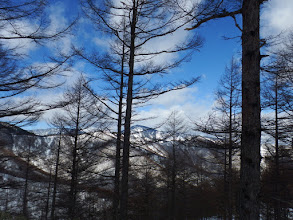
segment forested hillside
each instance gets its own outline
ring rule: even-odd
[[[293,148],[292,129],[293,95],[292,91],[293,53],[293,1],[286,0],[64,0],[0,0],[0,219],[109,219],[114,220],[167,219],[172,220],[201,219],[280,220],[293,218]]]

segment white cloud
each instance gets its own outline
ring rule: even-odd
[[[61,2],[57,2],[56,4],[51,5],[51,6],[48,11],[48,16],[50,24],[49,25],[46,31],[46,35],[51,35],[55,34],[68,27],[70,21],[66,18],[65,14],[65,10],[66,6],[65,4]],[[69,53],[71,49],[72,43],[74,36],[72,35],[67,35],[65,36],[64,36],[60,39],[56,41],[51,42],[46,46],[48,46],[52,49],[58,49],[56,50],[65,54]]]
[[[53,105],[57,103],[63,99],[63,95],[65,90],[73,86],[77,81],[80,76],[80,74],[77,70],[73,69],[71,71],[65,72],[61,75],[63,76],[57,75],[54,76],[50,79],[51,83],[57,83],[64,82],[64,84],[63,85],[56,88],[48,89],[40,90],[42,89],[33,89],[30,94],[34,97],[39,100],[45,105]],[[54,110],[49,110],[45,112],[42,116],[40,121],[39,122],[42,126],[47,127],[46,124],[48,122],[55,116],[62,113],[64,111],[61,109],[52,109]]]
[[[159,105],[163,106],[166,108],[168,108],[175,105],[179,105],[188,102],[193,101],[197,91],[198,90],[197,87],[190,87],[184,89],[172,91],[168,93],[166,93],[162,95],[157,98],[150,101],[150,104]]]
[[[187,39],[190,34],[191,33],[187,31],[183,29],[185,28],[181,28],[172,34],[167,35],[163,37],[155,38],[154,39],[147,42],[143,47],[143,51],[150,52],[162,51],[167,50],[174,49],[174,45],[179,45],[184,42],[188,40]],[[162,65],[171,62],[178,57],[179,53],[162,53],[161,55],[155,56],[153,60],[155,64],[160,65]]]
[[[174,50],[176,45],[179,45],[187,41],[188,37],[190,36],[191,32],[184,30],[184,27],[183,27],[172,33],[165,36],[160,37],[156,37],[152,39],[147,42],[135,52],[145,54],[154,53],[163,51]],[[183,23],[185,19],[174,16],[173,18],[174,20],[170,26],[165,25],[165,30],[164,28],[160,28],[156,30],[163,22],[155,19],[151,20],[142,18],[142,17],[138,19],[138,26],[142,26],[139,28],[144,28],[144,31],[148,32],[149,30],[153,30],[147,38],[153,34],[162,33],[171,30],[174,26],[179,26]],[[153,56],[143,56],[137,57],[137,60],[140,61],[145,58],[146,61],[151,62],[155,65],[163,65],[167,63],[171,63],[180,55],[177,53],[163,53]],[[111,22],[113,26],[116,26],[121,28],[123,11],[121,10],[113,8],[111,12],[118,16],[111,16],[110,22]],[[185,10],[191,9],[193,4],[200,2],[202,0],[188,0],[181,3],[180,7],[187,9]],[[114,0],[113,3],[117,8],[122,7],[126,7],[123,5],[132,5],[132,1],[128,0],[121,1],[119,0]],[[96,44],[101,45],[106,44],[99,39],[95,40]],[[144,64],[144,62],[136,62],[137,67]],[[130,12],[126,12],[127,15]],[[142,37],[142,34],[138,35]],[[137,38],[137,44],[139,41]],[[163,10],[168,10],[166,9],[160,9]],[[145,39],[140,40],[144,41]]]
[[[45,73],[52,73],[51,75],[47,74],[46,77],[41,80],[39,84],[41,86],[44,88],[48,87],[52,87],[55,85],[62,84],[62,86],[57,88],[60,89],[72,85],[74,81],[76,81],[79,75],[79,71],[75,68],[70,68],[64,64],[60,67],[58,63],[51,62],[43,63],[36,62],[31,66],[40,74]],[[35,90],[38,91],[40,90],[36,87],[33,87],[30,91],[34,92]]]
[[[64,18],[65,10],[66,6],[61,2],[57,2],[56,4],[52,5],[51,6],[48,11],[49,15],[50,24],[48,28],[49,33],[54,33],[61,29],[66,27],[67,25],[67,21],[65,17]]]
[[[192,123],[192,121],[196,121],[206,116],[212,107],[213,103],[208,100],[204,100],[201,98],[197,97],[197,90],[196,86],[191,88],[187,88],[180,90],[167,93],[157,98],[150,101],[151,106],[149,109],[143,108],[138,111],[138,115],[134,118],[155,118],[146,121],[136,122],[134,123],[145,125],[151,127],[155,127],[166,119],[171,112],[175,110],[182,114],[187,120],[185,121]]]
[[[109,46],[111,42],[110,39],[101,38],[97,38],[97,37],[93,39],[93,40],[97,47],[98,46],[100,48],[109,49]]]
[[[80,76],[80,72],[77,69],[78,65],[76,68],[72,68],[69,70],[63,71],[59,71],[55,74],[51,76],[46,77],[43,81],[42,85],[45,87],[46,86],[58,85],[59,84],[61,86],[51,88],[49,89],[42,89],[35,87],[34,87],[27,92],[26,95],[31,96],[39,100],[45,105],[52,105],[57,102],[61,100],[64,91],[69,88],[73,86],[77,81]],[[32,66],[34,66],[38,68],[38,70],[45,72],[52,68],[57,64],[55,63],[36,63]],[[42,119],[46,121],[49,118],[53,115],[60,110],[56,109],[58,110],[48,111],[43,115]],[[77,64],[80,65],[82,64]]]
[[[16,31],[23,35],[27,35],[34,32],[38,27],[30,21],[22,19],[24,20],[19,20],[14,22],[12,26],[10,23],[2,24],[1,22],[2,27],[0,30],[0,36],[7,37],[17,37],[19,36],[14,33],[16,29]],[[10,39],[8,40],[1,40],[1,43],[7,47],[14,50],[17,54],[18,53],[26,55],[31,51],[37,47],[36,43],[29,39]]]
[[[7,23],[1,22],[0,36],[8,37],[12,37],[19,36],[14,33],[16,29],[16,31],[23,35],[29,35],[35,33],[38,29],[40,24],[38,19],[34,20],[24,19],[20,19],[13,22],[12,25],[8,22]],[[65,16],[65,6],[62,2],[58,2],[47,9],[49,25],[45,30],[44,34],[49,35],[58,33],[61,30],[67,27],[69,23]],[[29,39],[11,39],[9,40],[1,40],[1,43],[9,48],[16,48],[15,51],[21,54],[27,55],[33,50],[37,48],[37,44],[33,40]],[[72,36],[66,36],[57,41],[50,42],[45,45],[50,48],[54,47],[58,47],[58,49],[65,53],[70,51],[71,46]]]
[[[264,27],[263,31],[266,32],[266,31],[271,33],[272,34],[278,34],[283,31],[286,31],[292,28],[293,28],[293,1],[291,0],[272,0],[267,2],[264,6],[264,10],[262,14],[262,19],[264,19]]]

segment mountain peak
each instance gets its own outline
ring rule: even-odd
[[[154,129],[146,126],[140,125],[133,125],[132,127],[131,125],[131,130],[144,131],[149,131],[153,132],[157,130]]]

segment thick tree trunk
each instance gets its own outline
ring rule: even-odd
[[[131,29],[131,41],[130,48],[129,67],[128,86],[127,93],[126,106],[126,110],[124,130],[123,156],[123,161],[122,159],[123,164],[122,169],[121,191],[120,212],[120,220],[124,220],[128,219],[128,181],[129,161],[130,141],[130,137],[131,129],[130,131],[131,121],[132,110],[133,92],[133,77],[134,73],[135,43],[135,37],[137,14],[137,9],[136,2],[137,1],[133,0],[132,16]]]
[[[260,179],[260,138],[261,134],[260,117],[260,57],[259,24],[259,20],[260,0],[244,0],[242,10],[243,22],[242,45],[242,124],[241,162],[240,185],[241,192],[240,205],[240,219],[251,220],[259,219],[259,201]]]

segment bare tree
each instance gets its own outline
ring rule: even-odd
[[[65,140],[69,149],[69,153],[66,157],[64,166],[70,170],[70,180],[69,201],[68,213],[70,218],[73,219],[78,215],[82,215],[82,213],[77,213],[77,209],[79,186],[83,184],[84,179],[87,172],[92,173],[88,170],[94,169],[95,161],[100,158],[94,158],[95,153],[93,144],[92,143],[96,137],[91,131],[92,129],[103,130],[107,124],[104,120],[105,113],[102,109],[102,107],[92,95],[87,88],[89,88],[87,82],[83,76],[81,76],[72,88],[67,91],[64,95],[64,100],[69,103],[64,108],[64,113],[61,119],[59,116],[59,121],[62,122],[64,132],[66,136]],[[88,179],[87,181],[92,182]]]
[[[146,2],[141,0],[125,1],[116,4],[110,1],[104,1],[100,3],[90,0],[83,0],[83,4],[88,16],[101,26],[106,32],[111,34],[117,38],[125,47],[127,56],[128,66],[125,70],[127,78],[127,85],[126,108],[124,130],[122,179],[120,209],[121,219],[127,219],[128,185],[129,160],[131,123],[133,102],[137,99],[148,98],[156,96],[171,90],[158,85],[152,86],[144,86],[147,84],[141,79],[146,79],[152,75],[166,73],[172,68],[177,67],[180,63],[186,59],[186,55],[176,60],[156,65],[155,58],[163,54],[172,54],[194,49],[200,47],[201,41],[196,37],[192,38],[182,43],[169,48],[157,49],[150,50],[148,45],[156,39],[162,39],[183,27],[180,21],[182,17],[178,15],[175,11],[163,10],[166,2],[154,0]],[[171,85],[172,89],[181,89],[194,83],[197,79]],[[127,36],[125,40],[124,36]]]
[[[21,125],[31,121],[35,121],[43,111],[49,108],[44,106],[41,108],[37,107],[41,104],[38,100],[29,96],[23,96],[21,100],[13,99],[19,95],[29,91],[32,88],[51,88],[58,85],[54,85],[48,79],[57,74],[60,74],[64,69],[65,64],[71,56],[63,54],[59,59],[55,58],[47,61],[55,63],[52,65],[42,65],[32,64],[27,58],[28,54],[22,54],[19,49],[29,43],[35,43],[41,45],[48,41],[57,40],[68,34],[75,21],[66,27],[55,32],[49,30],[48,20],[45,17],[45,10],[48,3],[43,0],[24,0],[18,1],[14,0],[10,1],[2,0],[0,2],[0,67],[1,71],[0,94],[0,117],[4,121],[8,117],[9,122]],[[37,26],[33,25],[29,28],[21,23],[32,22]],[[17,40],[18,46],[10,46],[10,42]]]
[[[227,132],[229,136],[228,139],[228,176],[227,180],[228,190],[228,199],[227,203],[228,217],[229,220],[232,220],[233,216],[233,199],[232,182],[233,178],[232,170],[233,172],[232,165],[232,157],[234,153],[235,148],[237,149],[236,143],[238,141],[234,140],[239,138],[240,123],[238,122],[239,118],[238,115],[240,106],[241,80],[240,67],[233,57],[230,64],[228,68],[226,66],[226,71],[220,81],[220,87],[217,93],[217,100],[219,105],[217,107],[220,112],[224,114],[224,118],[228,119],[228,128]],[[226,151],[225,154],[225,172],[226,170],[226,163],[227,165],[226,158]]]
[[[165,124],[164,129],[167,133],[167,135],[166,140],[170,142],[171,143],[171,147],[170,158],[172,160],[171,165],[171,196],[169,210],[169,219],[176,219],[177,214],[176,211],[177,210],[176,203],[176,195],[178,188],[177,178],[178,174],[178,166],[179,166],[177,153],[178,154],[179,153],[182,142],[180,135],[182,135],[186,132],[187,128],[186,124],[182,116],[179,112],[175,111],[173,111],[168,117]]]
[[[195,4],[192,10],[181,9],[193,23],[191,28],[187,30],[192,30],[197,28],[208,21],[220,18],[231,17],[234,19],[236,27],[241,31],[242,37],[242,126],[241,159],[241,182],[240,191],[241,196],[240,203],[240,219],[259,219],[259,201],[260,179],[260,139],[261,135],[260,118],[260,61],[262,57],[260,54],[261,43],[259,33],[260,6],[265,0],[252,0],[234,1],[212,0]],[[242,15],[242,27],[237,21],[237,15]],[[179,1],[175,1],[176,5],[182,5]]]
[[[52,196],[51,211],[50,215],[52,220],[53,220],[57,217],[55,217],[56,203],[56,198],[59,174],[60,164],[60,156],[61,150],[62,144],[61,146],[62,140],[62,135],[64,128],[62,122],[62,120],[60,120],[60,117],[56,116],[51,123],[54,127],[57,127],[59,131],[59,134],[58,141],[55,142],[57,146],[54,146],[56,153],[55,158],[54,170],[53,189]]]
[[[282,157],[282,152],[286,151],[286,145],[291,145],[291,129],[287,129],[290,127],[292,117],[290,114],[293,97],[292,90],[292,84],[291,77],[292,69],[288,68],[290,65],[290,56],[283,57],[285,51],[283,50],[274,55],[270,63],[262,68],[265,72],[262,94],[263,99],[262,106],[265,109],[274,111],[273,117],[269,115],[263,118],[262,122],[263,124],[262,128],[264,132],[274,139],[274,150],[270,149],[270,138],[267,140],[269,152],[274,159],[274,170],[273,174],[274,178],[274,194],[273,198],[274,204],[274,213],[275,219],[281,219],[284,215],[285,209],[282,209],[281,205],[282,197],[281,193],[282,185],[280,175],[281,177]]]
[[[233,189],[232,185],[233,175],[233,158],[239,149],[239,142],[241,131],[241,119],[240,115],[241,111],[241,75],[240,73],[241,69],[234,56],[228,66],[227,65],[224,73],[220,79],[218,88],[216,92],[216,104],[213,110],[214,110],[205,121],[196,124],[196,130],[213,136],[220,146],[217,146],[217,151],[222,152],[222,155],[220,159],[220,163],[223,164],[224,184],[224,194],[223,198],[224,210],[224,218],[233,219],[233,209],[234,205],[233,200]]]
[[[119,215],[119,210],[120,180],[121,164],[122,134],[122,124],[125,112],[123,110],[124,105],[125,101],[125,81],[126,75],[124,70],[127,62],[127,54],[124,43],[121,48],[120,42],[114,42],[111,46],[111,53],[100,55],[96,53],[90,55],[86,54],[85,51],[76,49],[77,54],[98,70],[102,76],[97,78],[101,78],[109,85],[102,89],[107,94],[101,94],[97,95],[93,90],[89,90],[95,97],[99,101],[108,109],[110,114],[107,117],[109,121],[116,121],[117,123],[116,141],[115,160],[114,189],[112,205],[113,211],[113,219],[118,219]],[[101,95],[105,98],[101,98],[100,95]],[[115,109],[118,108],[118,111]]]

